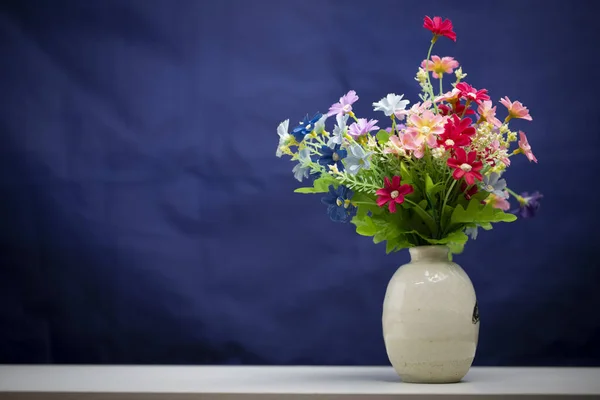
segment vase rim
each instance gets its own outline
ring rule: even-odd
[[[412,261],[416,261],[424,259],[433,259],[446,260],[448,259],[449,249],[446,245],[424,245],[422,246],[417,246],[409,248],[409,252]]]

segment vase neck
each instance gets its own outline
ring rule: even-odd
[[[409,248],[409,252],[411,257],[411,262],[421,261],[425,260],[432,261],[448,261],[448,255],[449,251],[448,247],[444,246],[437,246],[434,245],[430,246],[421,246],[413,247]]]

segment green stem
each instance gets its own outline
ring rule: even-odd
[[[456,184],[457,180],[454,180],[451,185],[449,189],[446,194],[442,207],[442,214],[443,214],[445,206],[446,206],[451,192],[453,191],[454,187]]]
[[[428,213],[420,206],[416,203],[406,198],[404,200],[408,203],[421,210],[428,216],[433,220],[433,217]]]
[[[437,39],[436,35],[435,37],[431,40],[431,44],[429,48],[426,60],[426,62],[425,67],[426,65],[425,71],[427,75],[427,79],[429,87],[431,98],[431,100],[434,106],[436,114],[438,113],[438,109],[436,104],[434,101],[435,96],[433,92],[433,88],[431,82],[430,76],[428,68],[428,63],[430,59],[431,55],[432,49]]]
[[[512,195],[520,202],[524,202],[525,201],[523,197],[507,187],[504,189],[506,190]]]
[[[443,95],[443,86],[442,82],[443,78],[443,75],[440,75],[439,80],[439,84],[440,96]]]

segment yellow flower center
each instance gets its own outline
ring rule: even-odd
[[[340,159],[338,154],[335,151],[332,155],[332,160],[335,162],[339,161],[339,159]]]
[[[494,187],[491,185],[487,185],[486,187],[486,191],[492,192],[493,190],[494,192]]]
[[[428,126],[425,126],[421,127],[421,132],[424,134],[428,134],[431,130],[432,129]]]
[[[464,164],[460,165],[460,169],[466,172],[467,172],[471,171],[472,167],[472,166],[466,163],[462,163]]]
[[[446,145],[449,146],[454,146],[455,142],[451,139],[447,139],[445,142]]]
[[[399,195],[399,191],[395,190],[390,193],[390,197],[393,199],[396,199]]]

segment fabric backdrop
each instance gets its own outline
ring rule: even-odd
[[[0,154],[0,362],[41,363],[350,364],[388,364],[381,332],[381,309],[385,287],[397,266],[409,260],[406,251],[386,256],[384,247],[354,233],[353,225],[331,223],[318,196],[294,194],[293,163],[275,157],[277,124],[288,117],[293,125],[307,113],[322,112],[350,89],[358,91],[357,113],[377,118],[370,104],[390,92],[403,93],[415,103],[419,87],[414,78],[418,64],[425,58],[431,34],[421,27],[424,14],[452,18],[459,41],[440,40],[433,54],[456,57],[474,86],[487,88],[495,102],[505,94],[528,105],[534,121],[517,121],[513,127],[526,130],[539,165],[517,156],[505,177],[515,191],[539,190],[545,195],[538,218],[500,225],[471,242],[457,259],[471,277],[478,295],[482,327],[476,365],[600,365],[599,270],[597,251],[599,114],[597,1],[480,1],[154,0],[36,1],[12,0],[0,5]]]

